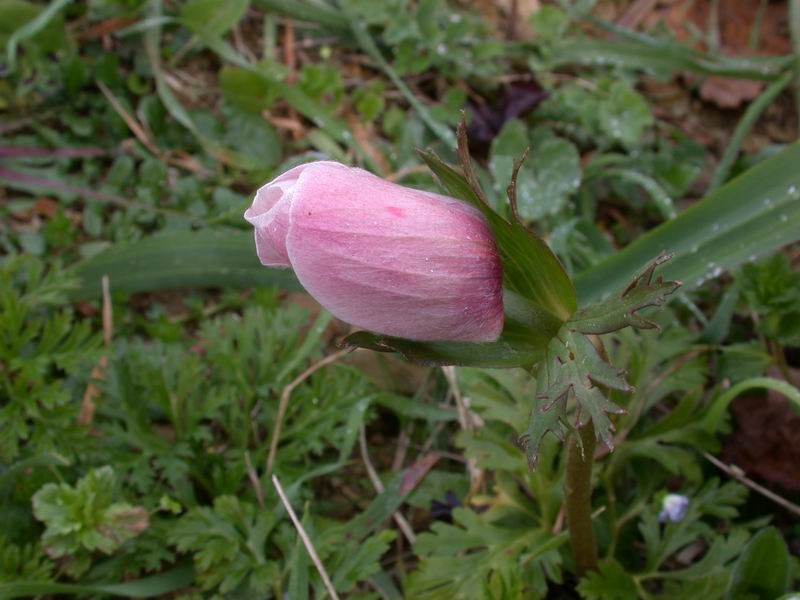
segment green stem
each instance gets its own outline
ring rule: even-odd
[[[576,573],[579,577],[596,568],[598,556],[596,542],[591,519],[591,474],[596,442],[594,425],[590,422],[578,430],[579,439],[573,434],[570,438],[567,453],[565,488],[565,497],[566,515],[576,567]]]

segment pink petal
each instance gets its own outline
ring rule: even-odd
[[[347,168],[337,163],[327,162],[302,164],[287,171],[263,186],[258,190],[251,206],[244,212],[244,218],[254,226],[257,254],[262,264],[266,266],[279,267],[291,267],[286,250],[285,242],[289,225],[289,210],[291,206],[294,187],[301,174],[312,164],[322,164],[335,165],[341,168]]]
[[[336,316],[347,322],[379,333],[416,340],[492,341],[498,338],[503,327],[502,270],[495,243],[483,218],[476,210],[451,198],[403,187],[380,179],[360,169],[350,169],[328,163],[313,163],[304,170],[295,184],[291,201],[290,220],[285,246],[289,261],[306,290]]]

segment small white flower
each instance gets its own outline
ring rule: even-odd
[[[669,522],[678,522],[684,519],[686,515],[690,501],[687,496],[676,494],[667,494],[663,499],[662,504],[662,508],[658,516],[658,520],[662,523]]]

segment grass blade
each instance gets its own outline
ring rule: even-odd
[[[16,67],[16,63],[17,51],[19,43],[35,35],[47,26],[47,24],[68,4],[73,0],[54,0],[33,19],[12,33],[7,42],[6,47],[7,61],[9,66],[9,70],[13,72]]]
[[[675,259],[662,270],[664,278],[685,281],[685,289],[695,287],[748,260],[767,253],[800,238],[800,172],[796,169],[800,161],[800,144],[796,143],[744,173],[669,221],[646,233],[633,243],[577,277],[576,284],[581,303],[596,301],[625,285],[631,273],[638,272],[654,257],[663,251],[675,253]]]
[[[756,99],[749,105],[734,131],[710,183],[708,192],[712,192],[722,185],[727,178],[730,170],[739,154],[742,142],[753,125],[757,121],[761,114],[785,88],[792,79],[792,73],[788,73],[774,82]]]
[[[107,595],[130,598],[146,598],[163,597],[175,591],[186,587],[194,581],[194,573],[191,566],[183,566],[157,575],[123,583],[106,585],[95,585],[67,584],[51,582],[32,582],[0,583],[0,597],[5,599],[40,596],[56,594],[77,595]]]
[[[298,282],[290,271],[263,267],[256,257],[252,232],[220,228],[212,230],[170,232],[115,247],[78,263],[73,272],[82,283],[71,295],[71,299],[78,300],[100,297],[101,291],[101,277],[108,274],[113,291],[132,293],[168,289],[217,287],[222,288],[240,288],[277,285],[285,289],[301,290]]]
[[[773,81],[790,63],[792,57],[739,59],[735,59],[705,54],[677,44],[657,41],[646,43],[638,39],[630,39],[610,41],[587,39],[565,43],[557,49],[550,63],[552,67],[572,65],[595,66],[614,66],[645,70],[652,70],[671,74],[683,71],[688,71],[703,75],[733,78]]]

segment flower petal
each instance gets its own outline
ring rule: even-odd
[[[502,275],[500,260],[495,243],[483,218],[476,210],[451,198],[403,187],[380,179],[362,170],[315,162],[302,173],[294,187],[286,249],[292,267],[307,291],[336,316],[347,322],[380,333],[415,340],[491,341],[498,338],[503,328]]]

